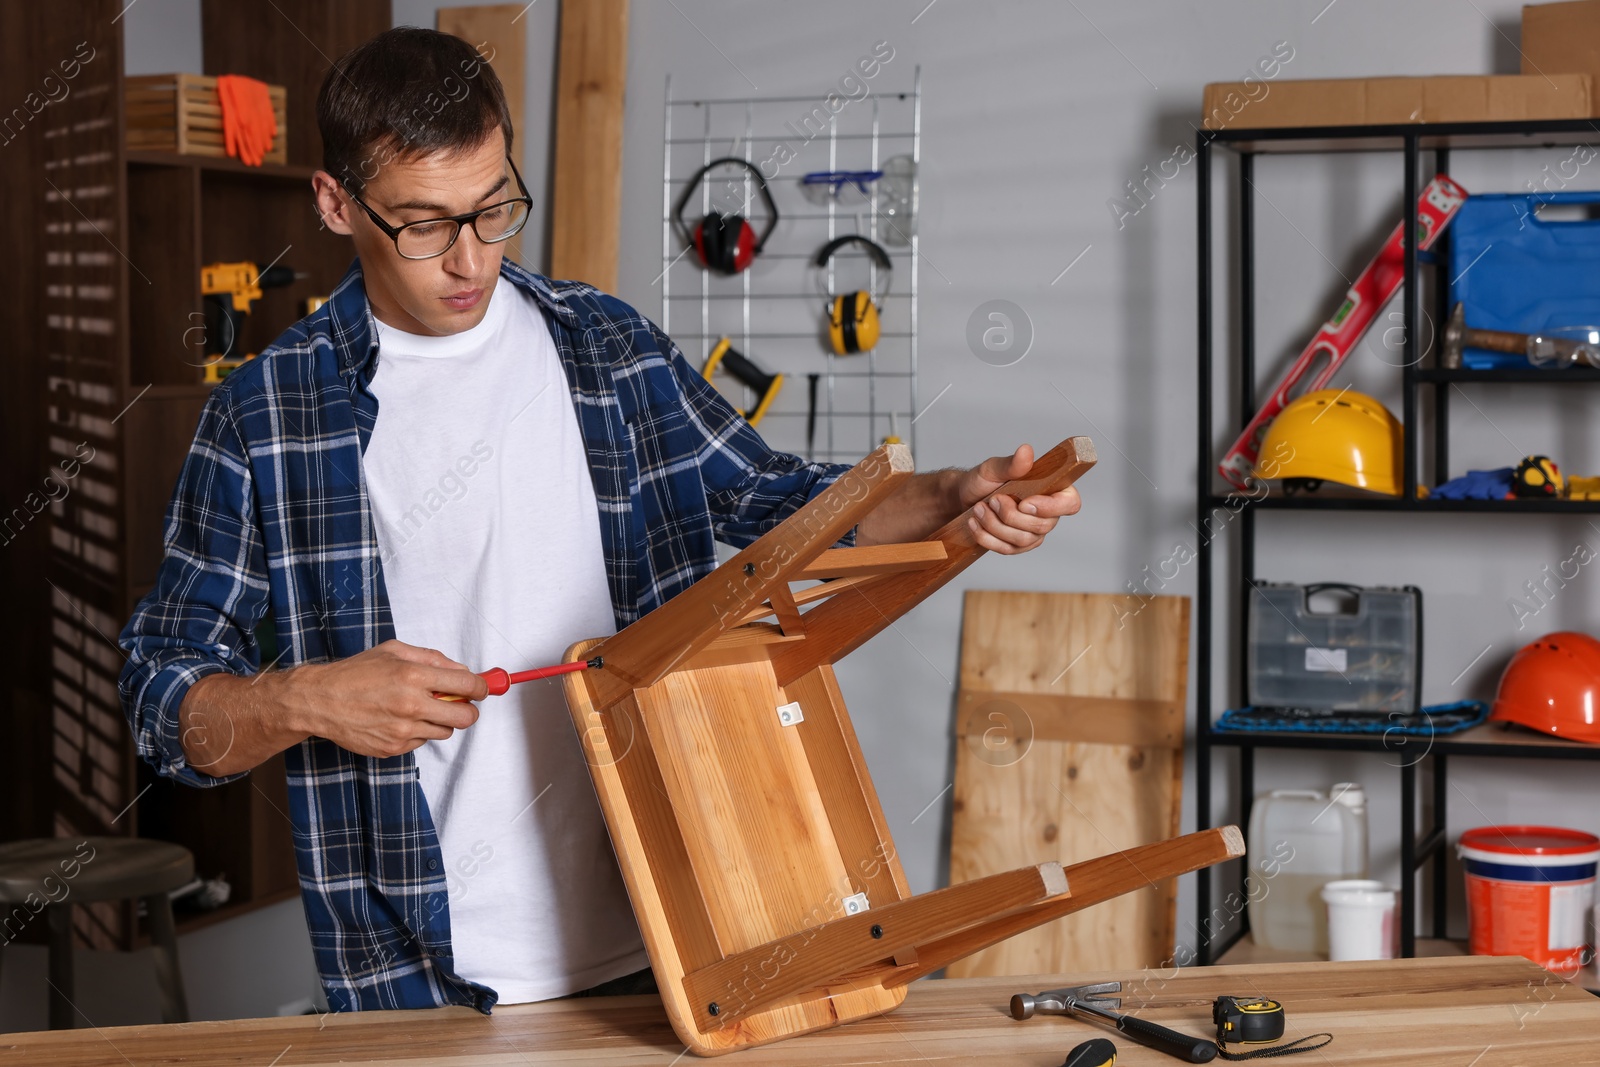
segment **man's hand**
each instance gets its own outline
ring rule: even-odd
[[[968,513],[967,523],[979,547],[1004,554],[1015,554],[1035,548],[1063,516],[1077,513],[1081,501],[1075,488],[1070,487],[1057,494],[1032,496],[1020,501],[996,491],[1007,481],[1025,477],[1032,469],[1035,457],[1030,445],[1022,445],[1012,455],[992,458],[969,470],[946,470],[912,476],[903,487],[867,515],[858,525],[857,544],[862,546],[922,540],[964,511]]]
[[[209,674],[191,686],[180,707],[181,742],[187,762],[197,770],[219,778],[245,771],[311,736],[322,736],[359,755],[389,757],[412,751],[429,740],[442,740],[477,721],[478,709],[471,703],[437,699],[434,692],[479,700],[487,697],[487,685],[479,675],[436,651],[391,640],[347,659],[242,677],[226,673]]]
[[[1081,501],[1075,486],[1054,494],[1030,496],[1020,501],[1007,494],[993,495],[1005,482],[1026,477],[1036,459],[1031,445],[1023,444],[1010,456],[993,457],[962,474],[957,490],[961,508],[971,509],[967,524],[980,547],[1002,554],[1017,554],[1037,547],[1063,516],[1073,515],[1080,509]]]
[[[299,725],[310,735],[324,737],[348,750],[364,756],[389,757],[412,751],[427,741],[448,739],[455,731],[475,724],[479,711],[471,702],[439,700],[433,693],[466,697],[470,701],[488,697],[487,684],[480,676],[437,651],[390,640],[352,657],[324,664],[307,665],[286,673],[294,677],[286,698]]]

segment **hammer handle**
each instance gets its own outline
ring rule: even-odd
[[[1527,354],[1529,338],[1527,334],[1505,331],[1467,328],[1463,332],[1463,346],[1498,352],[1517,354]]]
[[[1117,1030],[1133,1040],[1184,1061],[1192,1063],[1204,1063],[1215,1059],[1218,1049],[1214,1042],[1189,1036],[1152,1022],[1128,1015],[1118,1015],[1116,1023]]]

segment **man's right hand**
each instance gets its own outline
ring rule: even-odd
[[[323,737],[356,754],[386,758],[415,750],[428,740],[443,740],[476,722],[479,710],[471,702],[438,700],[434,693],[480,700],[488,696],[487,683],[470,669],[434,650],[391,640],[351,657],[323,664],[309,664],[287,672],[286,701],[291,704],[295,721],[310,735]]]
[[[190,687],[180,708],[181,742],[189,765],[206,774],[221,777],[246,771],[310,736],[320,736],[364,757],[391,757],[415,750],[428,740],[443,740],[476,722],[479,710],[470,702],[487,697],[487,683],[468,668],[436,651],[391,640],[349,658],[244,677],[221,673],[206,676]],[[465,697],[465,701],[440,700],[435,693]]]

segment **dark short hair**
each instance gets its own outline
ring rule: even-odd
[[[513,133],[503,87],[489,63],[465,40],[439,31],[407,26],[384,31],[344,55],[325,77],[317,99],[317,122],[323,140],[323,169],[358,193],[386,162],[440,152],[455,152],[479,147],[499,127],[510,152]]]

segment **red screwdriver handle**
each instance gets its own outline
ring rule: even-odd
[[[512,674],[501,668],[491,668],[479,674],[487,684],[489,696],[504,695],[511,685],[603,666],[603,660],[597,657],[589,660],[532,669]],[[433,693],[437,699],[459,702],[468,700],[464,696]]]
[[[493,696],[501,695],[508,691],[512,679],[504,669],[496,667],[480,673],[480,677],[485,680],[488,690],[488,695]]]

